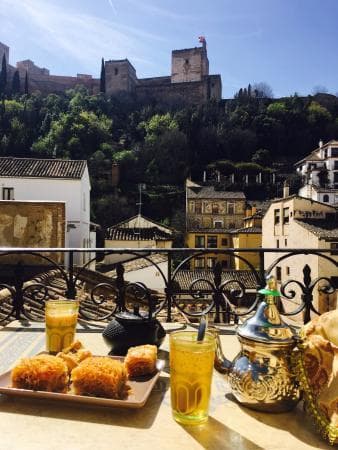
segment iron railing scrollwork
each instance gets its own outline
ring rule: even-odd
[[[292,267],[292,260],[300,257],[309,255],[326,262],[327,273],[320,273],[313,279],[311,265],[304,263],[301,277],[280,279],[281,304],[285,307],[281,310],[283,315],[291,317],[301,315],[304,322],[308,322],[313,314],[321,314],[320,308],[314,304],[314,299],[321,295],[328,298],[333,297],[337,288],[338,270],[338,257],[334,258],[328,249],[200,249],[20,249],[7,249],[0,249],[0,268],[3,261],[7,269],[6,276],[0,276],[0,324],[16,319],[43,320],[45,301],[51,298],[80,298],[80,318],[90,321],[108,321],[118,312],[124,311],[141,312],[148,311],[149,316],[165,313],[164,320],[171,322],[176,312],[195,321],[203,314],[212,314],[214,322],[238,323],[241,318],[253,313],[262,298],[257,292],[264,287],[266,276],[275,272],[279,266],[287,261]],[[208,254],[227,256],[247,268],[239,270],[223,268],[220,262],[216,263],[212,270],[190,271],[194,259]],[[93,257],[80,267],[74,264],[74,256],[76,252],[115,257],[114,270],[107,276],[89,269],[97,257]],[[128,282],[125,271],[126,260],[138,259],[143,260],[152,271],[151,279]],[[31,257],[42,265],[36,264],[41,272],[32,277],[27,276],[32,266]],[[270,265],[265,268],[265,256],[272,253],[278,255]],[[251,263],[248,254],[256,253],[259,262],[256,267]],[[64,263],[53,257],[53,253],[62,254]],[[162,258],[161,262],[154,261],[154,254],[160,254]],[[160,286],[154,287],[151,282],[155,279],[161,281]],[[30,259],[29,265],[26,261],[28,255]],[[176,259],[181,261],[174,266]]]

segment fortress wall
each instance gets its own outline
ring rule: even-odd
[[[163,76],[161,77],[157,77],[138,79],[137,85],[140,86],[149,86],[166,85],[170,85],[171,83],[171,77],[169,76]]]
[[[206,80],[204,81],[186,83],[164,84],[155,86],[153,85],[140,85],[136,87],[136,93],[138,98],[146,100],[150,100],[153,99],[163,101],[172,100],[183,101],[190,104],[197,104],[207,100],[208,84]]]
[[[60,93],[64,92],[69,89],[74,89],[77,85],[81,85],[86,87],[90,93],[95,93],[99,92],[99,79],[88,79],[79,77],[63,76],[51,75],[47,77],[30,77],[28,74],[29,87],[29,91],[38,90],[44,94],[53,93]]]

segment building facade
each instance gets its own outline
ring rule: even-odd
[[[37,201],[47,201],[51,202],[60,201],[65,203],[65,227],[66,231],[65,242],[66,247],[77,248],[86,248],[95,247],[95,243],[91,242],[90,229],[90,180],[86,161],[79,161],[48,159],[38,159],[3,157],[0,160],[0,194],[2,200]],[[76,262],[80,264],[86,262],[89,256],[85,254],[78,254]]]
[[[285,253],[292,249],[302,248],[331,249],[330,256],[338,261],[337,251],[338,245],[338,220],[336,208],[329,205],[295,195],[273,200],[262,221],[262,248],[276,248],[285,249]],[[312,280],[322,277],[332,278],[332,285],[337,277],[337,268],[326,259],[311,254],[309,255],[296,255],[281,261],[274,267],[273,272],[279,284],[291,279],[303,282],[303,268],[307,263],[310,267]],[[337,293],[329,295],[324,293],[318,289],[326,282],[319,282],[313,291],[314,305],[321,313],[336,307]],[[272,252],[265,255],[265,270],[283,254]],[[294,309],[300,298],[301,293],[298,289],[296,299],[284,301],[285,308],[289,310]],[[297,290],[296,284],[291,288]]]
[[[243,192],[218,191],[212,186],[201,186],[188,180],[186,187],[186,246],[190,248],[206,248],[211,249],[209,254],[196,257],[192,262],[192,269],[212,269],[219,260],[224,268],[230,268],[234,265],[229,255],[223,254],[219,255],[213,254],[212,249],[224,249],[232,247],[232,231],[242,226],[242,221],[245,215],[246,200]]]
[[[321,140],[318,147],[306,157],[296,163],[295,166],[298,174],[302,176],[304,184],[299,191],[299,195],[303,197],[310,198],[314,200],[332,205],[338,206],[338,140],[332,140],[324,144]]]
[[[243,249],[258,248],[262,247],[262,220],[263,214],[261,209],[257,209],[257,206],[246,207],[246,215],[243,221],[243,227],[237,229],[232,232],[232,236],[233,248]],[[241,252],[236,254],[248,261],[256,270],[260,265],[259,254],[254,252]],[[248,270],[248,264],[243,260],[237,257],[234,260],[234,265],[236,270]]]

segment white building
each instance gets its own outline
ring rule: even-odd
[[[338,262],[338,224],[336,208],[328,205],[295,195],[288,196],[286,191],[286,196],[272,201],[262,221],[262,247],[285,249],[286,253],[292,249],[331,249],[326,255]],[[292,279],[303,283],[303,268],[307,263],[310,267],[312,281],[321,277],[326,277],[330,279],[332,285],[336,285],[338,279],[337,267],[326,259],[313,254],[306,255],[300,254],[285,259],[277,263],[272,271],[280,284]],[[315,285],[313,292],[314,306],[321,312],[337,307],[337,297],[336,293],[330,295],[320,292],[319,287],[326,284],[323,280]],[[295,309],[295,303],[299,303],[302,293],[295,283],[291,283],[290,289],[294,289],[297,295],[294,300],[285,300],[284,305],[287,310]],[[265,269],[269,268],[271,264],[285,253],[267,252],[265,256]]]
[[[0,196],[2,200],[39,201],[62,201],[66,204],[65,217],[66,236],[65,243],[66,247],[77,248],[86,248],[95,247],[96,243],[91,241],[90,230],[90,182],[87,161],[81,160],[38,159],[24,158],[0,157]],[[79,264],[83,263],[90,257],[85,254],[79,254],[75,261]]]
[[[299,191],[299,195],[303,197],[310,198],[314,200],[338,206],[338,140],[332,140],[324,144],[321,140],[319,143],[319,147],[316,149],[309,155],[296,163],[295,166],[298,174],[302,175],[305,183]]]
[[[151,219],[149,219],[139,214],[129,219],[112,226],[106,230],[105,245],[105,249],[114,248],[171,248],[174,237],[174,230],[159,223]],[[116,261],[114,255],[107,255],[104,260],[106,264],[114,264]]]

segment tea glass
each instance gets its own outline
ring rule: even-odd
[[[46,338],[46,348],[49,353],[55,354],[72,344],[75,337],[79,306],[79,302],[75,300],[47,300],[45,307],[45,316]]]
[[[171,404],[173,417],[177,422],[188,425],[197,425],[206,422],[208,418],[211,384],[215,354],[215,336],[209,333],[206,333],[203,341],[197,342],[197,331],[178,331],[170,334],[170,370]]]

